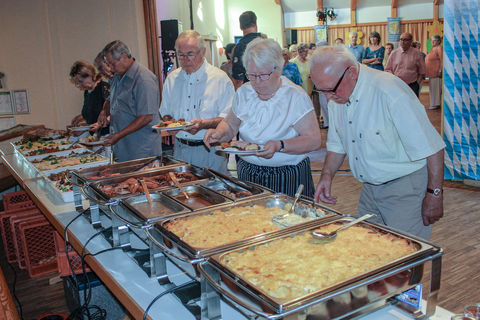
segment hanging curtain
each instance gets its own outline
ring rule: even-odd
[[[146,36],[148,59],[148,68],[157,76],[159,85],[160,95],[161,96],[163,84],[162,81],[162,67],[161,63],[159,46],[158,25],[157,13],[155,0],[143,0],[144,14]]]

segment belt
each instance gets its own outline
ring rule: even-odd
[[[176,140],[181,143],[190,146],[197,146],[204,145],[204,144],[203,140],[190,140],[179,138],[177,136]]]

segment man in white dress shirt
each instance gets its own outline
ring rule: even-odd
[[[329,101],[328,109],[330,121],[327,142],[327,154],[321,177],[316,189],[315,198],[330,204],[336,203],[336,197],[331,195],[331,183],[336,172],[348,154],[350,167],[355,178],[364,184],[358,206],[358,214],[376,213],[377,217],[373,220],[429,240],[431,232],[431,225],[443,216],[443,151],[445,144],[428,119],[423,106],[409,87],[399,77],[360,65],[346,47],[339,46],[335,47],[322,47],[316,50],[311,59],[312,67],[311,77],[318,89],[324,93]]]
[[[174,157],[201,167],[208,167],[223,173],[227,173],[227,157],[215,154],[215,148],[207,149],[202,141],[207,128],[215,128],[231,109],[234,92],[233,84],[225,72],[209,64],[205,58],[205,42],[195,30],[187,30],[180,34],[176,41],[176,48],[181,67],[173,71],[167,78],[164,84],[160,112],[162,116],[169,115],[176,119],[183,118],[193,124],[184,131],[179,131],[176,135],[174,150]]]

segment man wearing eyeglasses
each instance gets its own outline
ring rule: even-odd
[[[226,73],[208,63],[205,58],[206,47],[203,38],[195,30],[187,30],[180,34],[176,41],[176,48],[181,67],[171,72],[165,81],[162,94],[162,100],[160,110],[161,116],[169,115],[178,120],[183,118],[193,124],[184,130],[176,132],[176,139],[174,149],[174,157],[201,167],[208,167],[223,173],[227,173],[227,160],[225,156],[216,155],[214,148],[209,149],[204,146],[203,139],[206,129],[213,128],[225,117],[231,108],[234,94],[234,90],[232,82]]]
[[[421,52],[413,48],[412,49],[413,36],[409,33],[402,33],[400,39],[400,47],[392,51],[385,68],[385,71],[394,74],[403,80],[415,93],[417,97],[419,97],[420,85],[424,80],[426,72],[425,62]]]
[[[423,106],[408,86],[400,79],[388,73],[366,67],[358,63],[353,55],[343,45],[333,47],[322,47],[316,50],[311,59],[311,77],[319,91],[323,92],[329,101],[329,128],[327,140],[327,154],[321,176],[315,192],[315,199],[334,205],[338,197],[331,195],[331,186],[334,175],[348,155],[350,168],[355,178],[364,184],[358,206],[358,214],[376,213],[377,217],[372,220],[410,233],[428,240],[431,233],[431,225],[443,216],[443,149],[445,145],[440,136],[429,121]]]

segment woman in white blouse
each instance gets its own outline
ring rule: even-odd
[[[238,162],[238,179],[254,182],[280,192],[293,196],[299,184],[305,185],[303,194],[312,197],[314,193],[314,188],[308,152],[319,149],[321,145],[320,131],[311,100],[302,88],[294,84],[281,74],[284,61],[281,49],[278,43],[270,39],[257,38],[248,44],[243,57],[243,63],[246,67],[247,77],[250,81],[239,88],[235,95],[232,108],[228,115],[219,124],[216,129],[209,129],[205,135],[204,142],[208,147],[212,143],[230,141],[239,133],[239,140],[258,144],[264,148],[253,156],[240,156]]]

